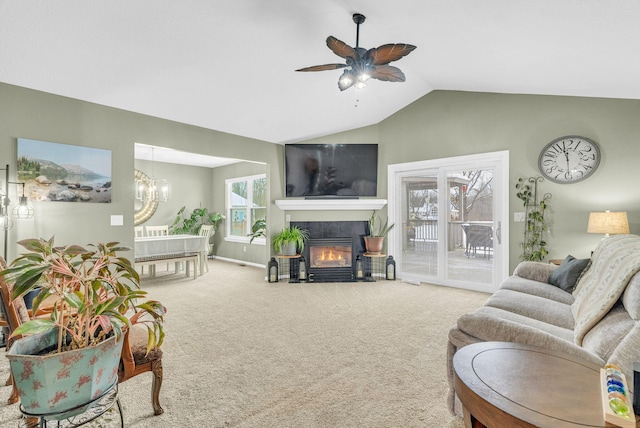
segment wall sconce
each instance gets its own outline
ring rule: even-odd
[[[587,233],[605,234],[605,238],[609,237],[612,234],[629,234],[630,232],[627,215],[627,212],[612,212],[608,210],[604,212],[590,212]]]
[[[5,182],[4,191],[0,191],[0,226],[4,231],[4,258],[7,259],[8,247],[8,230],[12,228],[13,224],[11,217],[9,215],[9,207],[11,203],[9,196],[9,184],[22,185],[22,196],[19,197],[19,203],[13,208],[12,213],[15,218],[22,219],[28,219],[34,216],[34,208],[29,204],[24,192],[25,186],[25,182],[15,182],[9,181],[10,169],[8,163],[5,168],[0,170],[4,170],[6,174],[6,178]]]
[[[33,207],[29,204],[24,192],[25,188],[25,183],[14,183],[22,185],[22,196],[19,197],[19,203],[13,208],[12,213],[16,218],[21,219],[29,219],[34,217],[34,211]]]

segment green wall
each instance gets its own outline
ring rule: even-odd
[[[387,164],[504,150],[510,151],[510,212],[523,211],[514,191],[517,178],[538,175],[537,156],[545,144],[559,136],[575,134],[593,139],[601,146],[602,160],[597,172],[583,183],[560,185],[545,181],[540,190],[554,194],[550,203],[552,222],[549,240],[550,258],[561,258],[568,254],[586,258],[602,237],[586,234],[588,212],[608,209],[628,211],[632,234],[640,231],[640,193],[636,186],[640,179],[637,163],[640,158],[640,101],[586,98],[434,91],[378,124],[308,141],[342,143],[376,143],[380,145],[379,198],[387,198]],[[10,164],[15,181],[16,139],[22,137],[47,141],[111,149],[113,154],[113,198],[110,204],[76,204],[35,202],[36,218],[18,222],[9,233],[9,259],[16,254],[15,240],[36,236],[49,237],[55,234],[57,243],[85,243],[115,239],[133,246],[133,171],[136,166],[147,169],[149,165],[133,159],[134,142],[179,149],[183,151],[262,162],[268,178],[271,204],[269,210],[270,232],[278,231],[285,223],[285,213],[274,205],[273,200],[283,199],[283,150],[282,146],[0,83],[0,165]],[[166,172],[174,184],[172,202],[161,207],[149,224],[168,223],[181,206],[208,205],[216,211],[222,211],[224,198],[220,185],[222,179],[254,168],[247,165],[209,171],[155,162],[154,175]],[[253,245],[245,250],[242,244],[222,242],[220,235],[215,238],[219,256],[260,263],[268,257]],[[324,212],[290,211],[291,220],[367,219],[371,212]],[[510,268],[517,264],[523,223],[514,223],[510,217]],[[110,215],[124,215],[125,226],[109,226]],[[10,196],[15,200],[16,186],[10,186]]]
[[[565,135],[581,135],[592,139],[599,144],[603,160],[594,175],[582,182],[565,185],[544,181],[539,187],[541,191],[552,193],[553,197],[550,202],[551,228],[548,238],[549,258],[564,258],[568,253],[578,257],[587,257],[603,236],[586,234],[589,211],[627,211],[632,233],[640,233],[640,191],[636,185],[640,180],[640,170],[637,166],[640,156],[640,101],[568,97],[434,91],[383,121],[376,128],[377,134],[369,127],[313,140],[316,142],[374,142],[378,138],[381,163],[379,181],[379,196],[387,197],[387,165],[391,164],[505,150],[510,151],[510,270],[517,264],[521,251],[520,244],[524,223],[513,223],[513,211],[523,211],[522,202],[515,197],[515,184],[518,178],[539,175],[537,167],[538,154],[548,142]]]
[[[134,182],[133,175],[136,164],[146,172],[151,173],[144,161],[134,161],[134,143],[140,143],[173,148],[185,151],[209,155],[236,158],[267,163],[266,168],[281,168],[282,146],[246,138],[59,96],[0,83],[0,165],[10,164],[10,181],[16,181],[17,138],[27,138],[52,142],[93,147],[112,150],[112,202],[108,204],[34,202],[35,215],[33,219],[17,221],[8,234],[8,259],[12,260],[19,250],[15,241],[32,237],[54,237],[57,244],[86,243],[116,241],[133,247]],[[213,173],[199,168],[193,169],[178,165],[154,163],[154,175],[165,173],[174,185],[172,201],[161,205],[156,213],[146,224],[169,224],[182,205],[211,204],[214,196],[212,191]],[[111,215],[123,215],[125,226],[110,226]],[[9,189],[11,201],[16,201],[17,186],[11,185]],[[281,172],[268,173],[279,180]],[[280,190],[270,190],[277,197],[281,197]]]

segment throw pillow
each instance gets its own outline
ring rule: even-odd
[[[557,269],[552,272],[549,277],[548,283],[557,286],[567,292],[571,293],[583,271],[587,266],[590,260],[591,259],[577,259],[569,254]]]

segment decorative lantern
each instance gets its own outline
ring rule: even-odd
[[[356,258],[356,279],[361,281],[364,277],[364,270],[363,261],[360,257],[359,254]]]
[[[392,256],[388,256],[387,260],[386,261],[386,279],[389,280],[395,280],[396,278],[396,265],[395,261]]]
[[[306,281],[307,279],[306,261],[304,257],[305,256],[301,256],[299,262],[299,280],[302,281]]]
[[[268,263],[268,282],[278,282],[278,263],[274,257],[272,257],[270,261]]]

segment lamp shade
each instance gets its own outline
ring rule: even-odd
[[[587,232],[607,235],[614,234],[626,234],[630,233],[628,221],[626,212],[616,212],[607,211],[603,212],[590,212]]]

